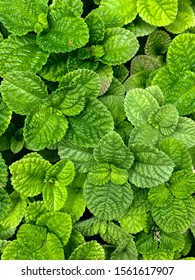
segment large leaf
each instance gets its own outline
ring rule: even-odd
[[[1,62],[0,67],[0,73],[2,77],[8,72],[13,70],[16,71],[31,71],[35,73],[41,69],[43,64],[47,62],[48,53],[41,50],[37,45],[35,41],[36,38],[35,35],[29,34],[25,36],[16,36],[10,35],[7,39],[0,41],[0,58]]]
[[[138,0],[137,3],[137,7],[139,14],[142,18],[145,21],[155,26],[163,26],[167,25],[171,23],[175,20],[177,13],[177,9],[178,5],[177,0],[165,0],[161,1],[155,0]]]
[[[174,105],[177,109],[179,111],[180,115],[188,115],[193,112],[195,111],[195,89],[195,73],[190,71],[186,71],[181,74],[179,71],[177,74],[172,74],[169,70],[167,66],[165,66],[160,69],[157,73],[152,81],[153,86],[154,85],[158,85],[160,87],[164,94],[165,103],[170,103]]]
[[[137,52],[139,48],[139,45],[135,35],[130,31],[123,28],[122,28],[116,27],[118,28],[110,28],[106,29],[104,39],[101,43],[104,49],[105,54],[101,57],[97,59],[105,64],[112,65],[118,65],[126,62],[132,58]]]
[[[40,1],[32,0],[22,0],[18,1],[10,0],[6,0],[1,3],[0,10],[0,20],[11,33],[17,35],[24,35],[30,31],[34,31],[40,33],[44,29],[48,27],[47,18],[47,12],[48,6],[47,4],[48,0],[38,0]]]
[[[62,241],[63,245],[66,245],[70,237],[71,232],[72,228],[72,224],[71,217],[69,214],[60,212],[54,212],[50,211],[50,212],[44,214],[40,216],[37,220],[36,224],[47,228],[49,232],[56,234],[57,237]]]
[[[93,153],[94,155],[95,160],[101,163],[106,163],[113,164],[121,168],[124,168],[129,169],[133,163],[134,159],[133,155],[124,143],[122,139],[119,134],[114,131],[107,134],[101,138],[98,144],[95,148]]]
[[[47,89],[42,80],[37,76],[34,73],[21,71],[12,71],[6,74],[0,87],[3,98],[12,110],[19,114],[29,114],[35,107],[41,103],[43,103],[44,99],[48,97]]]
[[[175,74],[186,71],[187,70],[194,72],[195,68],[195,34],[183,33],[185,34],[180,34],[173,39],[168,50],[167,57],[167,65],[171,73]]]
[[[22,195],[28,197],[32,197],[37,195],[40,194],[44,186],[44,181],[46,172],[50,167],[50,162],[42,158],[39,154],[35,153],[29,153],[21,159],[17,161],[14,162],[9,168],[12,175],[11,179],[13,187],[14,187],[17,192],[18,192]]]
[[[102,18],[106,27],[107,28],[120,27],[133,21],[137,15],[136,0],[114,0],[116,1],[108,0],[102,0],[99,7],[95,10],[93,11],[97,14]]]
[[[138,144],[131,144],[130,147],[131,151],[134,153],[135,159],[133,166],[130,170],[129,175],[130,182],[134,184],[137,187],[146,188],[150,188],[161,184],[167,181],[170,177],[173,171],[174,165],[171,159],[164,153],[153,147],[149,145],[142,144],[136,143]]]
[[[94,240],[85,243],[77,247],[73,252],[69,258],[69,260],[103,260],[105,259],[105,255],[103,247],[96,241]]]
[[[56,110],[51,107],[41,106],[36,108],[36,111],[29,114],[25,120],[24,131],[24,138],[26,142],[27,148],[36,151],[41,150],[45,148],[55,144],[61,140],[65,134],[68,127],[68,123],[65,117],[60,110]]]
[[[170,104],[166,104],[150,114],[148,118],[148,122],[154,127],[160,130],[161,134],[165,135],[165,136],[169,135],[173,132],[174,132],[177,126],[178,121],[179,117],[179,114],[177,110],[174,106]]]
[[[184,2],[186,1],[181,1],[179,0],[178,3],[178,10],[177,15],[174,21],[165,28],[168,30],[168,31],[176,34],[184,32],[187,29],[195,25],[195,18],[193,8],[187,3]]]
[[[80,115],[73,117],[69,117],[69,129],[67,133],[67,139],[74,144],[78,145],[82,147],[95,147],[98,143],[101,138],[107,133],[113,130],[114,126],[113,120],[111,114],[103,104],[98,100],[93,100],[87,104],[85,109]]]
[[[170,190],[166,189],[169,193],[167,198],[161,206],[155,206],[153,205],[152,204],[151,210],[153,218],[156,223],[160,228],[166,232],[170,233],[172,232],[185,231],[192,223],[194,219],[195,211],[195,204],[194,200],[191,196],[183,199],[177,198],[172,194]],[[156,188],[155,192],[160,194],[158,196],[160,200],[161,198],[161,189]],[[157,201],[157,195],[156,198],[155,205],[156,205]],[[152,193],[154,189],[151,189]]]
[[[55,7],[55,5],[50,8],[48,17],[49,29],[44,31],[37,36],[37,42],[40,46],[43,49],[50,52],[69,52],[83,46],[88,42],[89,36],[87,25],[84,20],[84,19],[74,13],[71,8],[67,5]]]
[[[104,185],[97,185],[91,184],[86,181],[84,188],[84,195],[87,202],[88,209],[97,217],[101,219],[111,220],[119,218],[124,215],[131,204],[133,199],[133,192],[131,188],[131,185],[127,183],[123,185],[117,185],[110,182]]]
[[[146,121],[148,120],[148,116],[155,110],[159,108],[159,105],[156,99],[147,91],[143,89],[137,89],[130,90],[127,94],[125,98],[124,104],[127,117],[129,120],[133,125],[137,125],[141,122]]]

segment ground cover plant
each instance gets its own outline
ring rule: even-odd
[[[0,0],[0,153],[0,255],[2,260],[61,260],[100,260],[145,259],[195,259],[195,44],[195,1],[185,0],[53,0]]]

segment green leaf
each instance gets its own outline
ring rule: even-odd
[[[34,252],[33,253],[33,259],[36,260],[64,260],[64,252],[62,244],[58,237],[54,234],[50,233],[47,234],[47,239],[45,240],[45,244],[38,250]]]
[[[10,211],[12,206],[12,202],[10,197],[8,193],[3,189],[0,189],[0,210],[1,208],[0,217],[0,221],[3,220],[4,220]]]
[[[42,245],[44,242],[45,241],[47,232],[45,228],[43,227],[38,226],[29,224],[22,224],[17,233],[17,239],[20,245],[26,247],[26,249],[27,249],[32,252],[37,250],[42,247]]]
[[[41,79],[36,75],[34,73],[21,71],[12,71],[5,75],[2,83],[0,88],[3,98],[6,102],[10,108],[18,114],[26,115],[33,111],[34,107],[38,106],[39,104],[44,102],[48,95],[46,87]]]
[[[116,1],[108,0],[103,0],[100,2],[100,6],[96,9],[93,11],[97,14],[102,18],[106,27],[106,28],[121,27],[124,25],[129,23],[134,20],[137,14],[136,1],[137,0],[128,1],[130,0],[120,0]]]
[[[191,171],[182,170],[180,171],[174,172],[169,182],[170,186],[169,187],[172,193],[175,197],[183,199],[188,197],[195,193],[195,174]]]
[[[0,72],[1,76],[3,76],[14,69],[14,71],[26,71],[35,72],[39,71],[46,62],[49,54],[41,50],[36,44],[35,35],[29,34],[25,36],[15,36],[11,35],[6,39],[0,42],[0,58],[1,62],[0,67]]]
[[[62,78],[67,72],[67,54],[61,53],[51,53],[46,63],[47,64],[44,64],[42,68],[39,72],[39,75],[45,79],[46,79],[53,82],[60,81]]]
[[[107,133],[113,130],[113,126],[114,126],[112,117],[110,113],[104,105],[98,100],[94,100],[87,103],[84,111],[80,115],[73,117],[69,117],[69,129],[67,133],[67,140],[79,146],[88,148],[91,147],[95,147],[98,143],[101,138]]]
[[[99,94],[100,96],[104,94],[109,88],[111,84],[113,77],[113,70],[111,65],[108,65],[100,64],[96,72],[99,74],[100,80],[100,90]]]
[[[12,112],[8,105],[7,106],[7,102],[3,102],[6,100],[1,98],[0,99],[0,113],[1,111],[0,118],[0,135],[2,135],[6,130],[7,129],[10,122],[12,116]],[[1,85],[0,87],[1,89]],[[2,94],[2,91],[1,92]]]
[[[10,148],[13,153],[15,154],[21,151],[24,146],[25,142],[23,136],[23,128],[22,128],[17,131],[16,132],[14,135],[14,136],[11,137],[11,144]]]
[[[59,53],[60,52],[69,52],[83,46],[87,43],[89,38],[89,34],[87,26],[83,18],[78,15],[76,15],[68,4],[64,4],[63,6],[59,6],[57,7],[53,6],[49,9],[48,20],[49,25],[49,29],[44,31],[37,35],[37,42],[40,47],[46,51]]]
[[[137,260],[138,255],[134,240],[132,239],[134,238],[127,238],[129,239],[125,240],[112,252],[110,260]]]
[[[61,159],[70,159],[74,164],[76,169],[81,173],[86,173],[91,166],[94,165],[93,150],[90,148],[85,148],[74,145],[71,143],[63,139],[59,144],[58,147],[58,153]]]
[[[35,0],[22,0],[18,1],[10,0],[6,0],[1,3],[0,12],[0,20],[11,33],[17,35],[23,35],[31,31],[34,31],[39,33],[44,29],[48,27],[47,18],[47,12],[48,6],[47,4],[48,0],[39,0],[38,2]],[[6,8],[9,7],[9,9]]]
[[[47,210],[43,201],[36,201],[32,203],[27,207],[25,214],[25,219],[26,223],[35,222],[39,216],[40,216],[44,213],[48,211]]]
[[[48,231],[54,234],[62,241],[63,245],[66,245],[70,237],[71,232],[72,228],[72,224],[71,217],[69,214],[60,212],[54,212],[50,211],[49,213],[42,214],[37,220],[36,224],[47,228]]]
[[[42,150],[46,147],[48,147],[55,144],[61,140],[65,134],[68,127],[68,123],[67,120],[61,111],[53,109],[52,107],[41,106],[36,108],[36,112],[29,114],[25,120],[24,129],[24,138],[26,142],[27,148],[36,151]]]
[[[195,50],[195,34],[183,33],[185,34],[180,34],[173,39],[168,50],[167,57],[167,65],[171,73],[175,74],[183,72],[187,70],[189,70],[193,72],[195,71],[195,66],[194,68],[195,62],[195,54],[194,56]]]
[[[143,144],[151,145],[152,146],[156,146],[158,143],[160,139],[160,131],[152,126],[146,122],[142,122],[140,123],[134,127],[130,134],[129,143],[129,145],[136,143]]]
[[[103,40],[105,31],[105,28],[104,23],[102,19],[98,14],[94,13],[90,13],[86,16],[85,21],[87,23],[89,30],[89,43],[93,45],[94,44],[98,44],[98,42]]]
[[[74,12],[75,15],[81,16],[83,12],[83,4],[81,0],[53,0],[51,6],[53,7],[57,7],[61,8],[60,7],[68,5],[70,9]]]
[[[147,189],[137,189],[136,187],[135,191],[133,188],[134,194],[134,200],[126,214],[119,220],[120,226],[128,232],[132,234],[135,234],[143,230],[147,221],[148,217],[146,213],[150,210],[149,209],[148,196],[147,198],[148,193]]]
[[[131,62],[131,66],[130,71],[131,75],[133,75],[141,71],[148,71],[146,72],[150,73],[155,70],[159,68],[159,64],[156,58],[152,57],[153,56],[143,55],[138,55],[134,57]]]
[[[12,204],[10,211],[7,216],[0,224],[5,228],[10,230],[14,229],[15,230],[18,225],[19,225],[23,218],[26,210],[27,204],[25,199],[20,197],[18,193],[14,191],[10,196]],[[13,232],[12,233],[13,235]]]
[[[154,0],[138,0],[137,3],[137,7],[139,15],[141,16],[143,20],[155,26],[164,26],[169,24],[173,22],[176,18],[178,5],[177,0],[166,0],[162,1]]]
[[[8,175],[7,166],[3,158],[2,159],[2,155],[0,152],[0,189],[5,187],[8,179]]]
[[[66,187],[67,189],[67,199],[62,209],[60,210],[63,212],[69,213],[71,216],[73,224],[75,222],[84,214],[86,206],[86,202],[84,198],[83,191],[83,186],[86,179],[86,176],[78,173],[75,177],[73,182],[68,186]]]
[[[161,133],[166,136],[170,135],[173,131],[174,132],[177,126],[178,121],[179,117],[179,114],[177,110],[174,106],[170,104],[166,104],[150,114],[148,118],[148,122],[154,127],[160,130]]]
[[[124,143],[122,139],[119,134],[114,131],[109,133],[108,133],[100,139],[99,143],[98,144],[95,148],[93,153],[94,155],[95,160],[99,162],[100,163],[108,163],[113,164],[120,168],[122,168],[129,169],[132,165],[134,160],[134,156],[133,155]]]
[[[137,89],[130,90],[126,95],[124,103],[126,114],[129,121],[134,125],[138,125],[140,122],[147,121],[150,114],[151,113],[159,108],[159,105],[156,99],[146,90],[137,88]]]
[[[3,253],[1,257],[2,260],[31,260],[32,258],[32,252],[27,251],[24,247],[21,246],[17,240],[14,240],[8,244]]]
[[[184,32],[187,29],[195,25],[195,18],[193,8],[187,3],[182,3],[184,2],[179,0],[178,3],[178,10],[177,15],[175,19],[172,23],[167,26],[166,25],[166,30],[167,30],[172,33],[176,34]]]
[[[193,112],[194,112],[195,108],[194,102],[195,98],[194,90],[195,86],[195,73],[194,73],[190,71],[186,71],[181,73],[173,74],[170,72],[167,66],[165,66],[160,69],[155,76],[152,81],[152,84],[160,87],[164,94],[165,103],[169,103],[174,105],[177,109],[179,111],[180,115],[188,115]]]
[[[29,153],[21,159],[12,163],[12,164],[9,168],[12,175],[11,179],[14,189],[22,195],[28,197],[32,197],[37,195],[40,194],[44,186],[44,181],[46,172],[50,167],[51,166],[49,162],[41,157],[39,154],[35,153]]]
[[[103,247],[96,241],[94,240],[95,241],[90,241],[83,244],[77,247],[73,252],[69,258],[69,260],[103,260],[105,259],[105,255]]]
[[[100,233],[102,228],[103,228],[104,231],[107,227],[107,221],[103,220],[101,220],[93,216],[85,220],[81,220],[77,222],[76,222],[73,229],[77,230],[79,232],[84,236],[92,236],[96,235]]]
[[[64,252],[65,254],[67,260],[69,255],[70,256],[77,247],[85,243],[85,240],[82,234],[78,231],[73,229],[73,230],[70,237],[69,241],[66,245],[64,249]]]
[[[70,184],[73,180],[75,175],[74,164],[69,160],[60,160],[47,171],[46,174],[45,178],[47,182],[53,183],[58,182],[63,186],[66,186]]]
[[[164,185],[159,185],[159,186],[154,188],[154,187],[150,189],[148,193],[148,197],[150,204],[154,207],[163,207],[164,203],[168,200],[170,194],[170,190],[163,184]]]
[[[65,203],[67,198],[67,189],[59,183],[57,181],[54,183],[46,183],[42,191],[43,196],[43,200],[46,208],[50,211],[57,211],[61,209]]]
[[[156,27],[148,23],[143,20],[142,19],[138,14],[137,17],[130,23],[125,26],[125,28],[129,30],[135,34],[137,38],[138,37],[146,36],[148,35],[156,29]]]
[[[185,117],[180,117],[176,129],[169,137],[177,139],[185,144],[186,147],[189,148],[193,147],[195,144],[195,123],[192,119]]]
[[[110,182],[106,184],[102,185],[97,185],[91,184],[86,181],[84,188],[84,196],[87,202],[87,206],[90,211],[97,217],[101,219],[110,220],[117,219],[124,215],[131,204],[133,199],[133,192],[131,188],[130,184],[127,183],[123,185],[117,185]]]
[[[126,183],[128,179],[128,173],[126,169],[117,168],[117,167],[112,164],[111,165],[107,164],[98,164],[100,165],[96,165],[92,168],[90,169],[88,174],[87,177],[88,182],[95,185],[101,185],[106,184],[110,181],[114,184],[118,185],[122,185]]]
[[[104,49],[105,53],[102,57],[98,59],[100,61],[106,64],[111,65],[119,65],[126,62],[132,58],[137,52],[139,48],[139,44],[134,34],[130,31],[123,28],[118,27],[116,28],[110,28],[106,29],[105,34],[104,40],[101,43]]]
[[[181,231],[185,231],[192,223],[194,219],[195,211],[195,203],[192,197],[189,197],[184,199],[180,199],[173,196],[170,191],[169,196],[169,197],[164,203],[161,207],[152,207],[152,214],[153,218],[156,223],[160,228],[168,233]]]
[[[129,72],[125,65],[121,64],[122,65],[117,65],[113,67],[114,73],[114,77],[122,83],[123,83],[128,76],[129,74]]]
[[[172,160],[164,153],[153,147],[149,145],[141,144],[131,144],[130,147],[131,151],[134,153],[135,159],[134,163],[129,173],[129,181],[137,187],[146,188],[150,188],[161,184],[167,181],[170,177],[174,167]]]
[[[162,30],[156,30],[150,34],[149,35],[146,42],[144,50],[146,55],[154,57],[157,57],[166,53],[167,52],[171,42],[171,38],[169,34],[166,32]]]
[[[173,138],[167,138],[163,140],[162,140],[159,145],[159,149],[165,153],[173,161],[175,165],[174,169],[175,171],[180,170],[186,169],[187,170],[191,170],[192,168],[192,159],[188,150],[184,144],[178,140]]]

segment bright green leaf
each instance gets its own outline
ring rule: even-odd
[[[77,247],[73,252],[69,258],[69,260],[104,260],[105,256],[104,250],[102,246],[96,241],[94,240],[95,241],[90,241],[83,244]]]
[[[89,43],[92,44],[98,44],[98,42],[103,40],[105,31],[105,28],[104,23],[102,19],[98,14],[94,13],[90,13],[86,16],[85,21],[87,23],[89,30]]]
[[[11,119],[12,113],[11,109],[10,108],[7,104],[7,102],[3,102],[6,100],[1,98],[0,99],[0,113],[1,111],[0,118],[0,135],[2,135],[6,130],[7,129]],[[0,88],[1,90],[1,86]],[[2,91],[1,92],[2,94]]]
[[[135,159],[134,163],[129,173],[129,178],[131,183],[137,187],[146,188],[150,188],[161,184],[167,181],[170,177],[174,167],[172,160],[164,153],[153,147],[149,145],[141,144],[131,144],[130,147],[131,151],[134,153]]]
[[[37,195],[40,194],[44,186],[44,181],[46,172],[50,167],[50,162],[42,158],[39,154],[35,153],[29,153],[21,159],[17,161],[14,162],[9,168],[12,175],[11,179],[14,189],[22,195],[28,197],[32,197]]]

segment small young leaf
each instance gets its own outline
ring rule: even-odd
[[[156,30],[150,34],[147,39],[144,50],[146,55],[154,57],[157,57],[164,54],[168,51],[169,46],[171,42],[171,38],[169,34],[166,32],[162,30]]]
[[[98,44],[98,42],[103,40],[105,31],[105,28],[104,23],[102,19],[98,14],[94,13],[89,13],[85,19],[86,24],[87,23],[89,30],[89,43],[93,45]]]
[[[39,216],[40,216],[44,213],[48,211],[47,210],[43,201],[36,201],[32,203],[27,207],[25,214],[25,219],[26,223],[28,223],[35,222]]]
[[[157,27],[152,25],[148,23],[143,20],[142,19],[138,14],[137,17],[130,23],[124,27],[132,32],[138,37],[146,36],[153,32]]]
[[[114,131],[107,134],[101,138],[98,144],[95,148],[93,153],[94,155],[95,160],[101,163],[108,163],[113,164],[120,168],[122,168],[129,169],[133,163],[134,159],[134,156],[126,146],[123,141],[119,134],[118,134]]]
[[[2,159],[2,155],[0,152],[0,189],[5,187],[8,179],[8,175],[7,166],[3,158]]]
[[[157,101],[148,91],[141,89],[136,89],[130,90],[127,94],[125,98],[124,104],[127,117],[132,124],[137,126],[140,122],[147,121],[150,114],[151,113],[159,108],[159,105]]]

